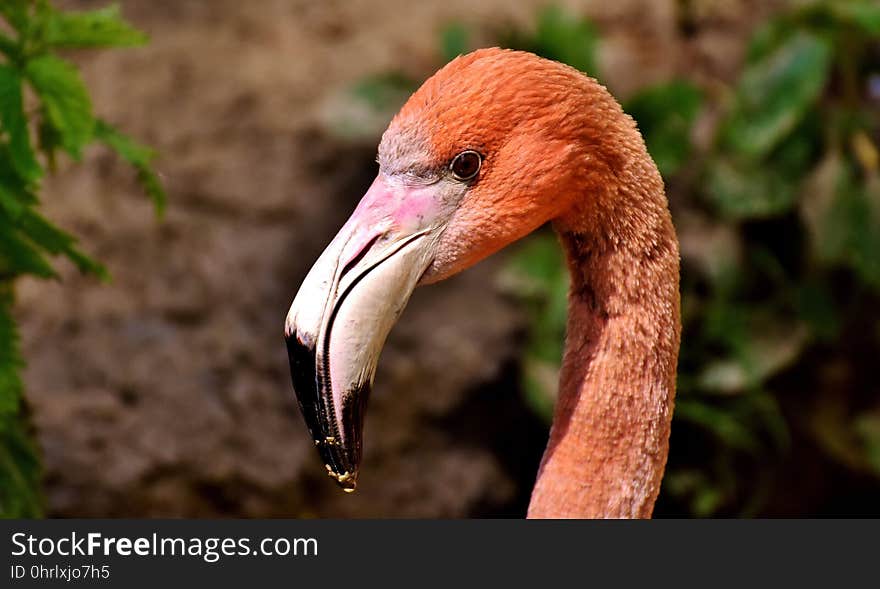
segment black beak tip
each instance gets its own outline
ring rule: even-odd
[[[329,476],[335,480],[345,492],[354,492],[357,482],[357,466],[360,461],[360,434],[363,423],[363,401],[345,405],[344,411],[349,427],[345,433],[352,444],[343,448],[335,434],[331,435],[330,413],[322,403],[320,388],[316,378],[316,352],[314,346],[305,345],[296,334],[290,334],[285,338],[287,347],[294,391],[302,414],[311,436],[324,463]],[[367,396],[369,391],[360,391]]]
[[[307,346],[294,334],[285,337],[294,391],[299,407],[313,438],[318,439],[317,435],[320,431],[319,424],[319,394],[315,377],[316,359],[316,352],[314,346]]]

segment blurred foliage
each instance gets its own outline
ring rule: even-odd
[[[872,382],[853,382],[863,367],[843,365],[850,386],[823,384],[822,367],[814,365],[863,320],[878,324],[878,315],[861,316],[864,308],[876,304],[880,283],[880,183],[877,142],[880,129],[880,95],[877,91],[880,4],[856,1],[821,2],[795,8],[764,24],[752,37],[742,72],[727,90],[711,100],[696,85],[682,79],[643,90],[624,105],[640,126],[649,149],[664,176],[682,244],[683,264],[682,287],[683,333],[674,431],[689,428],[688,442],[698,450],[673,446],[664,491],[697,515],[759,513],[771,491],[776,471],[790,454],[793,431],[804,420],[811,439],[830,458],[855,471],[880,475],[877,461],[879,398]],[[531,337],[562,341],[565,310],[558,309],[563,277],[546,269],[563,263],[557,251],[547,247],[540,259],[534,257],[535,245],[526,243],[511,264],[514,277],[533,282],[526,292],[534,310]],[[545,398],[555,393],[555,383],[537,378],[534,361],[548,362],[532,340],[526,365],[527,389],[543,385]],[[793,381],[808,381],[813,390],[793,392],[811,397],[813,405],[793,404],[803,414],[788,415],[782,405]],[[701,116],[711,121],[709,140],[698,146],[693,126]],[[875,327],[858,353],[877,356],[880,346]]]
[[[331,104],[330,128],[340,139],[372,141],[383,131],[388,121],[424,80],[398,70],[367,75]],[[573,18],[561,9],[551,6],[540,12],[534,31],[523,31],[512,27],[500,28],[493,32],[499,46],[529,51],[573,66],[596,75],[595,54],[598,41],[598,32],[589,20]],[[450,23],[440,32],[439,53],[445,63],[473,49],[470,30],[461,23]]]
[[[558,7],[550,6],[541,11],[537,18],[537,24],[534,31],[520,31],[516,29],[507,29],[497,33],[499,45],[506,48],[528,51],[544,57],[568,64],[597,78],[596,53],[599,33],[589,20],[575,17]]]
[[[50,222],[39,213],[40,182],[47,172],[54,169],[59,152],[80,161],[85,148],[93,143],[103,143],[134,167],[145,192],[152,198],[158,215],[164,210],[165,194],[151,164],[155,153],[94,116],[88,91],[75,65],[57,55],[57,49],[135,46],[146,42],[146,36],[123,20],[116,5],[94,11],[60,12],[46,0],[4,0],[0,5],[0,151],[0,517],[35,517],[42,513],[40,458],[32,434],[20,373],[24,363],[19,348],[19,339],[12,313],[15,280],[25,274],[45,279],[58,277],[48,257],[63,256],[75,264],[80,271],[108,280],[106,268],[79,249],[75,238]]]
[[[702,93],[693,85],[683,81],[675,81],[670,83],[645,89],[626,104],[626,111],[637,120],[649,151],[663,176],[667,177],[675,173],[691,154],[692,148],[690,137],[693,124],[702,104]]]
[[[880,3],[867,0],[798,2],[753,32],[740,75],[719,91],[681,79],[643,89],[623,106],[636,119],[664,179],[682,247],[682,298],[683,332],[672,447],[661,499],[695,516],[761,514],[788,459],[793,455],[793,438],[815,446],[819,456],[856,475],[880,478],[880,395],[873,369],[880,350]],[[544,230],[518,244],[500,281],[525,305],[531,319],[523,367],[525,394],[530,405],[549,422],[554,400],[565,329],[568,276],[555,236]],[[539,14],[534,30],[494,31],[499,44],[566,62],[600,79],[595,52],[601,41],[594,26],[555,7]],[[471,49],[468,29],[456,23],[442,32],[440,52],[446,61]],[[386,122],[419,81],[399,74],[392,87],[399,97],[383,106],[379,119]],[[392,92],[380,76],[365,80],[373,96]]]

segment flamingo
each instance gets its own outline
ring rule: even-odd
[[[461,271],[550,221],[559,237],[571,277],[566,338],[554,419],[528,508],[529,518],[648,518],[653,512],[667,458],[680,336],[679,249],[661,178],[634,123],[603,85],[571,67],[524,52],[490,48],[457,57],[425,82],[409,99],[385,130],[378,148],[379,173],[353,213],[305,277],[285,320],[285,333],[295,393],[310,433],[331,477],[347,491],[355,490],[361,458],[364,411],[384,341],[417,285],[434,283]]]

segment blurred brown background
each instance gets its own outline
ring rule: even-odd
[[[375,173],[373,143],[340,140],[327,131],[327,111],[340,92],[370,73],[394,68],[424,77],[435,68],[437,31],[454,19],[481,31],[494,24],[528,27],[543,2],[449,0],[444,2],[350,1],[127,0],[121,3],[124,15],[153,38],[147,47],[76,55],[99,114],[160,151],[158,167],[170,195],[167,217],[158,224],[128,169],[100,150],[92,150],[83,166],[64,166],[47,186],[46,215],[82,238],[83,247],[107,264],[114,282],[104,286],[66,266],[63,282],[22,281],[18,292],[27,367],[26,384],[45,456],[49,516],[437,517],[522,516],[546,436],[546,425],[524,404],[518,386],[525,315],[497,287],[499,257],[442,284],[418,290],[384,350],[367,418],[365,460],[357,494],[344,495],[325,474],[294,403],[282,335],[282,320],[304,274],[356,203]],[[682,32],[674,0],[559,3],[592,19],[603,35],[598,59],[607,86],[622,100],[641,86],[687,72],[691,78],[732,76],[742,62],[745,38],[779,3],[743,0],[700,2],[698,29]],[[66,1],[63,8],[97,7],[105,3]]]

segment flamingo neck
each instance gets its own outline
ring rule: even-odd
[[[680,332],[678,246],[659,176],[652,164],[643,168],[637,188],[614,187],[616,204],[608,218],[619,222],[585,227],[577,211],[555,224],[566,253],[571,276],[566,343],[561,370],[559,394],[549,442],[541,464],[528,512],[528,517],[576,518],[650,517],[659,491],[668,452]],[[627,202],[638,208],[628,211]]]

